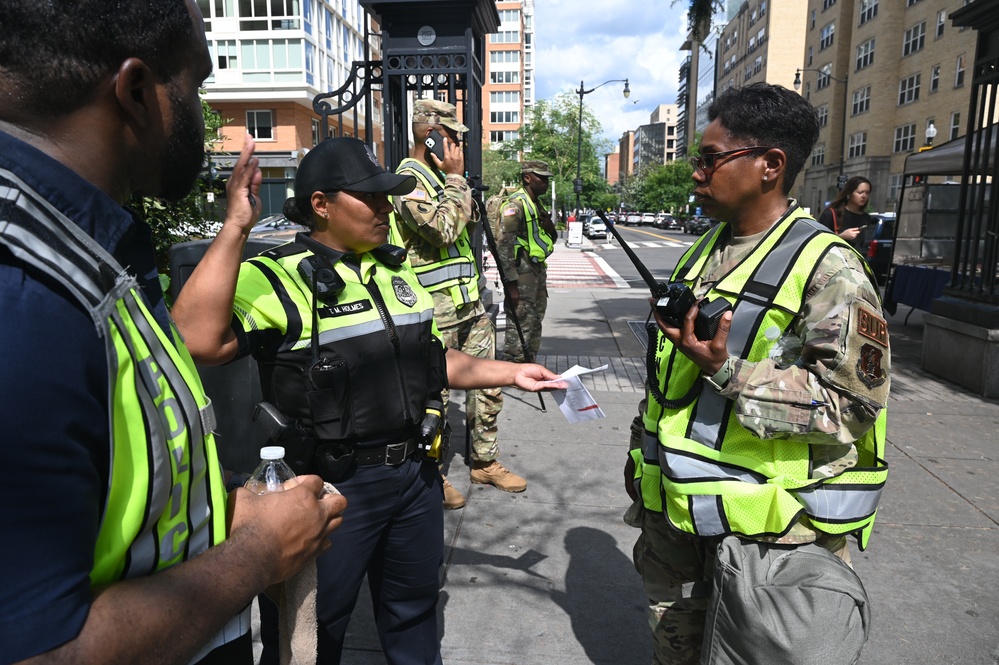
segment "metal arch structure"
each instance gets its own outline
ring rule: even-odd
[[[344,114],[351,113],[354,131],[359,135],[359,105],[363,102],[365,108],[363,139],[371,146],[374,138],[373,103],[373,92],[381,91],[382,78],[382,61],[353,61],[345,83],[338,89],[316,95],[313,101],[313,110],[320,116],[322,137],[331,137],[330,119],[335,116],[336,129],[335,136],[344,136]]]

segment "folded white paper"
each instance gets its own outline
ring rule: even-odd
[[[598,368],[590,369],[575,365],[560,376],[559,380],[566,381],[568,388],[551,391],[562,413],[570,424],[606,417],[604,413],[586,388],[582,384],[580,377],[586,374],[607,369],[608,365],[604,365]]]

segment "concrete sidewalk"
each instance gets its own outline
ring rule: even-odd
[[[631,549],[638,532],[621,521],[628,504],[622,477],[631,421],[644,388],[644,350],[628,324],[647,315],[646,293],[635,289],[587,288],[551,289],[540,362],[558,372],[576,363],[593,367],[608,363],[608,371],[584,379],[608,417],[570,427],[548,396],[546,414],[540,410],[537,396],[508,389],[500,421],[501,462],[530,480],[526,493],[514,495],[468,482],[458,392],[451,408],[455,428],[448,477],[469,498],[465,509],[446,512],[446,555],[440,607],[444,662],[456,665],[551,665],[555,663],[648,664],[651,650],[641,583],[631,563]],[[893,387],[889,419],[889,478],[869,550],[852,551],[854,563],[874,603],[872,635],[860,662],[866,664],[953,663],[999,663],[999,466],[999,402],[983,399],[921,371],[922,317],[917,311],[904,326],[905,311],[889,319],[893,356]],[[373,628],[369,600],[362,597],[352,621],[344,663],[384,663]]]

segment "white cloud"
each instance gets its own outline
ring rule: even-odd
[[[628,79],[631,92],[629,100],[622,97],[623,83],[610,83],[584,96],[584,103],[600,120],[605,138],[616,142],[624,132],[648,123],[651,112],[660,104],[676,102],[680,64],[687,54],[678,50],[686,35],[686,0],[680,0],[673,5],[667,0],[537,0],[535,7],[535,79],[538,99],[549,99],[561,92],[575,93],[582,79],[588,90],[609,79]]]

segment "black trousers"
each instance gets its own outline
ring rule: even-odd
[[[341,663],[345,635],[363,578],[367,574],[373,605],[375,623],[388,665],[441,665],[437,617],[437,600],[439,589],[439,568],[443,561],[443,498],[442,479],[435,463],[410,460],[398,466],[358,466],[349,478],[335,484],[348,501],[343,523],[331,536],[332,547],[317,559],[318,662],[324,665]],[[278,652],[269,627],[262,625],[262,636],[265,646],[264,664]],[[262,624],[270,622],[262,604]]]

